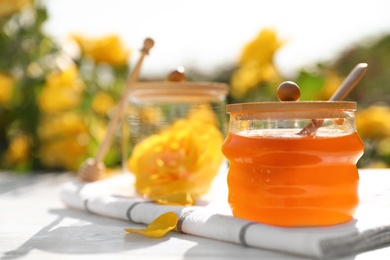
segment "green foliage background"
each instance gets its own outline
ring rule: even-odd
[[[53,71],[60,70],[57,59],[64,55],[62,47],[42,31],[42,27],[48,18],[45,6],[37,2],[34,6],[25,9],[10,16],[0,18],[0,73],[12,75],[15,81],[12,100],[0,108],[0,168],[23,172],[28,170],[41,171],[54,170],[43,165],[38,155],[41,142],[37,134],[38,125],[42,115],[37,104],[37,98],[46,80],[46,76]],[[329,70],[335,71],[340,78],[344,78],[356,64],[363,62],[369,65],[368,70],[363,79],[346,99],[358,102],[358,110],[363,110],[377,105],[390,107],[390,35],[383,35],[375,39],[362,39],[362,43],[345,50],[333,61],[320,61],[309,68],[302,68],[295,78],[283,79],[295,81],[301,87],[301,100],[313,100],[318,99],[318,94],[324,90]],[[91,67],[87,60],[81,58],[72,60],[80,68],[82,79],[88,87],[83,102],[79,108],[84,117],[95,117],[89,112],[93,96],[100,90],[109,88],[113,99],[118,100],[128,73],[130,66],[114,67],[96,65]],[[390,167],[390,162],[390,134],[376,138],[362,136],[366,146],[365,154],[359,162],[359,167],[372,167],[378,162],[382,162],[381,167]],[[31,146],[30,155],[27,160],[13,164],[7,164],[4,159],[11,139],[21,133],[28,133],[31,140]],[[242,98],[237,98],[231,95],[226,98],[229,103],[277,100],[276,94],[277,82],[262,82],[255,88],[251,90]],[[189,81],[214,81],[231,83],[233,73],[237,70],[238,65],[232,63],[210,75],[201,73],[195,68],[187,68],[187,77]],[[112,168],[120,164],[120,150],[118,144],[111,147],[105,163]],[[108,71],[115,79],[110,86],[103,86],[99,80],[99,73],[103,70]],[[96,138],[92,136],[90,149],[80,161],[95,153],[98,145]],[[380,118],[382,124],[386,124],[390,118]],[[369,125],[368,127],[383,127],[380,125]],[[55,170],[66,170],[62,166]],[[109,121],[108,115],[103,119]],[[380,153],[377,147],[381,146]]]

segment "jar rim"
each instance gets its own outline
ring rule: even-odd
[[[192,82],[184,81],[180,82],[164,81],[149,81],[147,82],[141,82],[135,83],[129,92],[130,99],[134,98],[138,100],[155,100],[176,101],[203,100],[218,99],[216,100],[224,99],[228,93],[228,85],[224,83],[218,82]]]
[[[298,101],[300,102],[292,101],[283,101],[279,102],[256,102],[240,103],[230,104],[226,105],[226,112],[229,113],[252,112],[273,111],[289,111],[321,109],[342,110],[350,110],[355,111],[357,107],[357,103],[352,101]]]

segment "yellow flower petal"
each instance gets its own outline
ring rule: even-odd
[[[177,215],[173,212],[167,212],[161,215],[152,222],[144,229],[125,228],[124,230],[127,232],[132,233],[136,233],[150,237],[157,238],[158,238],[162,237],[170,231],[175,228],[178,221],[178,219]]]

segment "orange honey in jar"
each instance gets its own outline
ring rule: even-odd
[[[318,101],[316,102],[276,102],[233,104],[227,106],[227,111],[230,115],[229,133],[223,145],[222,150],[230,165],[228,180],[229,193],[228,200],[234,216],[271,225],[284,226],[320,226],[338,224],[351,220],[358,204],[358,185],[359,179],[356,163],[363,153],[364,146],[356,131],[354,117],[356,102],[336,102]],[[309,133],[301,134],[302,130],[314,120],[321,123]]]

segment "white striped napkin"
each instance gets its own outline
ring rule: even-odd
[[[105,180],[87,184],[77,181],[67,183],[61,188],[60,197],[63,202],[70,207],[87,211],[91,213],[118,219],[126,220],[136,223],[148,224],[165,212],[172,211],[176,213],[179,219],[176,231],[188,234],[239,244],[245,246],[271,250],[287,253],[321,258],[325,257],[350,255],[384,246],[390,243],[390,209],[379,213],[374,211],[377,207],[359,209],[360,217],[348,223],[329,227],[291,228],[276,227],[248,221],[231,216],[226,211],[227,202],[218,199],[216,204],[213,200],[209,205],[189,207],[158,205],[135,196],[132,188],[131,178],[125,175],[119,175]],[[376,196],[376,200],[387,201],[387,207],[390,201],[390,189],[381,193],[382,198]],[[368,203],[372,205],[376,203]]]

